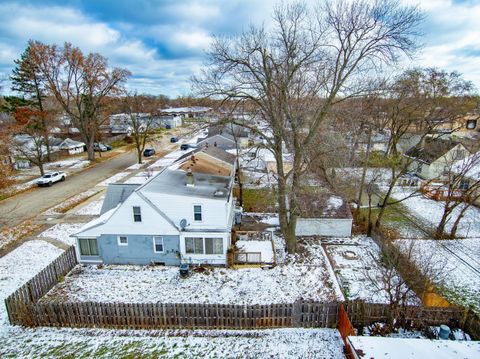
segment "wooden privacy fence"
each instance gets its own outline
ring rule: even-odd
[[[78,264],[75,251],[75,247],[71,246],[63,253],[30,280],[5,299],[5,303],[10,321],[13,324],[30,325],[31,316],[29,312],[31,311],[30,305],[35,303],[52,288],[74,267]]]
[[[294,303],[259,305],[198,304],[180,303],[109,303],[87,302],[53,302],[42,301],[13,307],[16,309],[10,317],[13,324],[32,326],[75,327],[111,327],[137,329],[158,328],[195,328],[242,329],[288,327],[330,327],[336,325],[338,304],[299,301]],[[20,308],[21,312],[15,311]]]

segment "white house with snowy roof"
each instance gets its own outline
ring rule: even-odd
[[[78,260],[82,263],[179,265],[180,263],[226,265],[226,255],[231,239],[231,231],[234,221],[234,200],[232,192],[235,174],[235,156],[218,149],[210,150],[208,154],[195,153],[169,168],[165,169],[142,185],[113,185],[108,189],[101,216],[83,227],[75,235]]]

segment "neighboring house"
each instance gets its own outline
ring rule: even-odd
[[[423,179],[430,180],[434,179],[441,180],[445,179],[449,169],[455,161],[461,160],[470,155],[469,151],[463,144],[451,140],[436,138],[427,138],[426,140],[413,147],[406,152],[405,156],[413,160],[409,167],[410,171],[414,172]]]
[[[183,118],[198,118],[205,117],[212,109],[209,107],[191,106],[193,107],[185,107],[169,108],[161,109],[160,112],[163,115],[170,115],[179,116]]]
[[[181,126],[183,122],[181,116],[169,115],[154,115],[153,117],[148,113],[136,113],[131,115],[124,113],[120,113],[109,116],[110,130],[112,134],[131,134],[132,130],[131,116],[136,116],[136,119],[140,125],[145,127],[148,125],[151,129],[160,128],[175,128]]]
[[[236,143],[234,138],[231,134],[224,133],[220,134],[216,134],[205,138],[199,138],[197,141],[197,147],[204,147],[211,146],[220,148],[224,150],[232,149],[236,148]]]
[[[76,245],[78,258],[81,263],[178,265],[181,263],[225,265],[227,250],[231,243],[231,231],[234,219],[234,200],[232,192],[234,181],[234,162],[229,154],[224,155],[224,160],[218,160],[219,155],[211,150],[210,154],[206,151],[188,156],[167,168],[141,186],[113,185],[109,188],[100,217],[82,227],[79,232],[73,235],[77,241]],[[219,170],[223,175],[218,175]]]
[[[58,149],[70,155],[76,154],[84,152],[86,145],[84,142],[76,141],[69,138],[67,138],[61,142],[58,146]]]
[[[327,192],[304,195],[299,197],[301,215],[297,218],[296,233],[297,236],[317,236],[340,237],[351,237],[353,218],[349,207],[347,201],[340,197]]]
[[[460,182],[460,186],[459,190],[465,191],[470,189],[470,197],[475,205],[480,206],[480,188],[476,189],[480,180],[480,152],[477,152],[464,159],[457,162],[453,165],[452,170],[455,174],[456,173],[463,177]]]

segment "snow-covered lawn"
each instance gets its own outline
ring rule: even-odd
[[[185,279],[180,278],[178,267],[107,266],[100,269],[96,267],[79,267],[48,293],[48,299],[74,301],[132,302],[195,303],[247,304],[291,303],[300,298],[318,301],[328,301],[342,299],[342,294],[332,273],[321,245],[307,245],[304,250],[304,255],[289,258],[288,264],[278,266],[272,269],[251,268],[243,269],[214,268],[209,273],[196,273],[192,271],[191,275]]]
[[[68,159],[66,160],[62,160],[46,164],[45,167],[47,170],[60,169],[80,169],[86,167],[91,164],[89,160],[75,159]]]
[[[409,244],[414,243],[416,256],[414,256],[414,260],[420,262],[425,258],[431,258],[432,261],[442,264],[442,271],[444,274],[440,278],[445,289],[444,293],[446,298],[453,301],[467,306],[472,305],[479,314],[480,312],[480,238],[467,238],[469,239],[449,240],[420,240],[402,239],[395,242],[400,248],[407,248]]]
[[[24,328],[10,326],[6,320],[6,312],[3,302],[5,298],[61,254],[62,250],[42,241],[35,240],[26,243],[0,259],[0,358],[74,357],[92,357],[113,358],[121,357],[190,358],[217,358],[221,357],[238,358],[252,357],[259,358],[281,357],[286,358],[326,358],[338,359],[343,358],[342,343],[338,331],[331,329],[289,329],[236,331],[230,330],[178,330],[174,331],[162,330],[157,331],[53,328]]]
[[[343,289],[346,297],[349,299],[362,299],[370,302],[379,303],[389,303],[386,291],[379,291],[373,281],[378,278],[378,286],[381,285],[378,259],[380,254],[380,249],[371,237],[357,236],[352,238],[338,239],[344,244],[327,245],[326,250],[330,257],[335,271]]]
[[[103,203],[104,199],[103,195],[100,199],[92,201],[84,206],[75,211],[75,214],[80,215],[100,215],[100,213]]]
[[[109,185],[107,184],[114,183],[115,183],[119,181],[130,174],[129,172],[120,172],[112,176],[97,184],[97,186],[103,186],[105,187]]]
[[[419,218],[423,221],[430,224],[432,227],[436,227],[440,222],[443,212],[443,208],[444,202],[432,200],[419,195],[407,199],[401,202],[405,206],[411,211],[414,216]],[[468,208],[463,219],[461,220],[457,234],[459,237],[480,237],[480,209],[473,207]],[[413,192],[409,189],[398,188],[393,192],[393,197],[397,199],[402,199],[407,197]],[[447,223],[446,230],[450,229],[461,210],[462,204],[453,210],[451,217],[452,219]]]
[[[85,223],[60,223],[62,224],[57,224],[45,231],[40,234],[39,237],[48,238],[52,238],[60,241],[68,245],[72,245],[75,244],[75,239],[68,236],[78,231]]]
[[[331,329],[285,329],[244,331],[222,330],[140,331],[88,329],[89,330],[43,328],[33,329],[11,328],[0,339],[0,356],[4,358],[51,357],[62,358],[71,357],[94,358],[256,358],[302,358],[339,359],[343,358],[343,344],[337,330]]]
[[[64,251],[52,245],[43,241],[37,240],[33,240],[25,243],[11,252],[0,258],[0,328],[6,324],[6,310],[4,304],[4,299],[25,283],[62,253]]]

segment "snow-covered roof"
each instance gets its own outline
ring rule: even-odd
[[[70,139],[71,138],[67,138],[61,142],[59,146],[60,149],[71,149],[79,147],[82,147],[86,145],[84,142],[82,142]]]
[[[211,110],[211,108],[209,107],[191,106],[193,107],[185,107],[167,108],[159,110],[163,113],[200,113],[207,112]]]
[[[459,174],[464,174],[466,177],[477,180],[480,179],[480,152],[478,152],[469,156],[462,160],[457,161],[452,167],[452,171]]]
[[[87,223],[83,226],[75,233],[70,236],[74,237],[91,229],[98,226],[106,223],[120,206],[120,204],[117,205],[117,206],[104,213],[100,216]]]
[[[187,172],[179,170],[166,169],[153,178],[138,190],[148,197],[152,194],[161,193],[176,195],[217,199],[225,199],[229,196],[232,184],[232,178],[229,176],[222,176],[200,173],[194,173],[194,186],[187,186]]]

